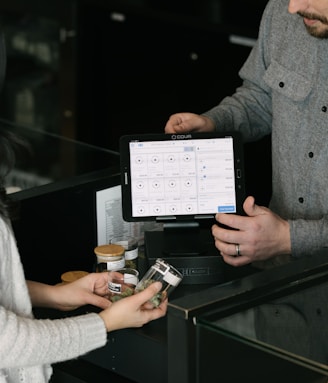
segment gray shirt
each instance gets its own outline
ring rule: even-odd
[[[246,142],[256,140],[272,132],[272,198],[269,207],[282,217],[289,220],[293,256],[297,257],[310,254],[328,244],[328,81],[328,41],[310,36],[306,30],[301,16],[288,14],[288,0],[270,0],[265,10],[260,27],[258,41],[240,72],[243,84],[232,97],[225,98],[220,104],[204,114],[214,120],[217,130],[240,130]]]

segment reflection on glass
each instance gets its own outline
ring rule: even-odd
[[[112,174],[119,172],[119,153],[79,142],[53,134],[37,130],[32,128],[19,126],[0,119],[0,129],[6,129],[14,132],[24,138],[28,143],[30,148],[29,152],[19,154],[15,168],[6,178],[6,187],[11,191],[17,191],[24,190],[57,182],[67,179],[86,175],[93,172],[110,169]]]
[[[7,11],[3,10],[0,16],[1,29],[4,33],[6,44],[7,68],[5,87],[2,91],[5,102],[0,107],[1,115],[19,124],[51,132],[59,132],[59,102],[58,81],[60,54],[59,30],[60,26],[58,21],[32,14],[31,12],[19,11]]]
[[[215,333],[225,334],[229,338],[237,339],[242,343],[246,342],[255,348],[259,348],[269,352],[273,351],[285,357],[308,363],[314,368],[319,367],[328,373],[328,327],[327,323],[328,315],[328,284],[324,283],[306,289],[251,308],[233,315],[227,316],[221,319],[215,319],[215,314],[200,318],[200,326],[204,325]]]

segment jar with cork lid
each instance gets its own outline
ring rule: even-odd
[[[96,256],[96,272],[100,272],[108,270],[117,270],[125,267],[125,250],[123,246],[115,244],[105,244],[107,245],[102,245],[95,247],[94,252]]]

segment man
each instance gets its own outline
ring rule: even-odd
[[[270,0],[264,12],[260,27],[258,41],[240,72],[243,84],[232,97],[227,97],[217,106],[202,115],[187,113],[178,113],[171,116],[165,127],[165,133],[178,133],[190,131],[235,130],[241,131],[246,141],[256,140],[270,133],[272,134],[272,197],[269,205],[270,209],[256,205],[254,198],[250,196],[245,199],[244,206],[245,216],[217,214],[216,218],[218,222],[238,230],[228,230],[218,225],[213,225],[212,232],[215,239],[215,244],[228,264],[238,266],[250,263],[266,265],[295,257],[299,257],[310,254],[327,245],[328,239],[328,143],[327,134],[328,88],[327,84],[328,74],[328,0]]]
[[[227,264],[240,266],[251,263],[260,267],[267,267],[296,258],[308,255],[327,245],[328,239],[328,75],[328,0],[270,0],[263,14],[257,43],[240,72],[243,84],[232,97],[227,97],[217,106],[202,115],[179,113],[172,115],[165,126],[166,133],[181,133],[189,131],[234,130],[242,131],[245,141],[257,140],[271,132],[272,138],[272,197],[268,208],[256,205],[253,197],[247,197],[244,203],[245,216],[217,214],[217,222],[239,230],[229,230],[214,224],[212,231],[216,246]],[[249,334],[255,329],[255,336],[265,342],[323,363],[328,362],[327,299],[328,288],[323,284],[260,306],[237,318],[244,328],[248,326]],[[231,320],[227,317],[227,321],[231,326]]]

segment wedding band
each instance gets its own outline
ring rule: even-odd
[[[235,246],[236,251],[236,255],[234,256],[238,257],[241,256],[240,250],[240,246],[241,245],[237,244]]]

